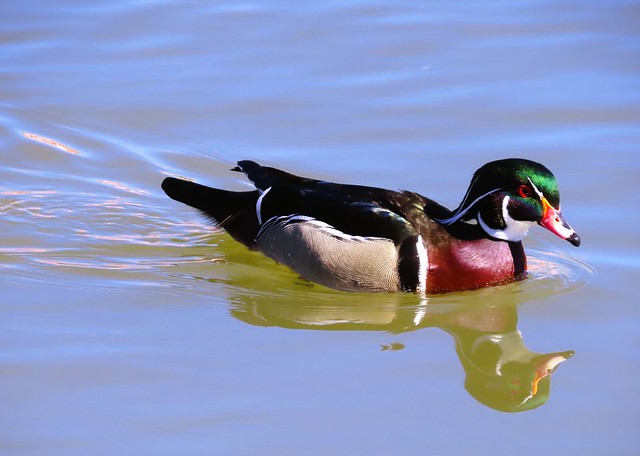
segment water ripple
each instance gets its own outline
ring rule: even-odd
[[[528,253],[528,274],[527,279],[517,284],[519,290],[527,300],[537,300],[576,291],[590,284],[596,273],[596,269],[585,261],[577,257],[568,255],[562,251],[554,251],[530,249]]]

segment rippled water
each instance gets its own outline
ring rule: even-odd
[[[638,2],[402,2],[296,3],[142,2],[133,0],[112,4],[66,1],[0,5],[0,146],[4,154],[0,174],[0,295],[0,452],[8,454],[497,454],[638,454],[639,316],[635,283],[640,267],[637,199],[640,143]],[[239,190],[249,188],[242,176],[228,170],[245,157],[310,177],[418,191],[452,208],[460,201],[473,171],[486,161],[517,155],[545,163],[559,179],[565,216],[584,241],[578,250],[538,228],[526,240],[530,271],[525,281],[489,289],[419,299],[415,295],[342,293],[313,285],[215,230],[194,211],[167,198],[159,187],[165,175],[183,176],[210,185]],[[538,379],[541,364],[554,373]]]

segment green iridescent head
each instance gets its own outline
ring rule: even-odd
[[[461,221],[471,223],[477,222],[490,237],[507,241],[518,242],[527,234],[530,226],[537,223],[562,238],[567,240],[577,247],[580,243],[580,238],[564,219],[560,211],[560,196],[556,179],[552,172],[543,165],[527,159],[509,158],[487,163],[475,172],[468,190],[459,207],[453,211],[451,217],[439,221],[445,225]]]

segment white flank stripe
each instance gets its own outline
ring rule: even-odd
[[[320,231],[327,233],[337,238],[352,242],[378,241],[383,240],[392,242],[390,239],[382,237],[349,235],[337,229],[325,222],[316,219],[312,217],[299,214],[295,214],[280,216],[273,216],[267,220],[262,224],[260,215],[258,212],[258,219],[261,225],[256,236],[256,240],[260,238],[271,229],[277,227],[281,229],[289,223],[296,222],[302,222],[314,227]]]

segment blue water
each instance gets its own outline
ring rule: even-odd
[[[638,71],[640,5],[636,2],[360,2],[309,4],[290,2],[77,2],[4,2],[0,7],[0,147],[3,152],[0,173],[0,452],[13,455],[68,454],[528,454],[633,455],[640,450],[637,434],[640,314],[635,285],[640,267],[639,212],[640,77]],[[417,191],[453,208],[458,204],[475,169],[492,159],[518,155],[544,163],[559,178],[563,212],[584,241],[578,249],[538,228],[525,241],[532,269],[526,282],[421,300],[417,296],[348,294],[311,285],[208,225],[196,212],[167,198],[158,185],[168,174],[238,191],[250,187],[240,174],[228,171],[238,159],[251,159],[309,177]],[[498,339],[508,359],[526,360],[535,353],[567,356],[526,407],[501,412],[522,399],[492,376],[491,354],[479,355],[471,349]],[[498,384],[506,393],[493,403],[489,386]]]

